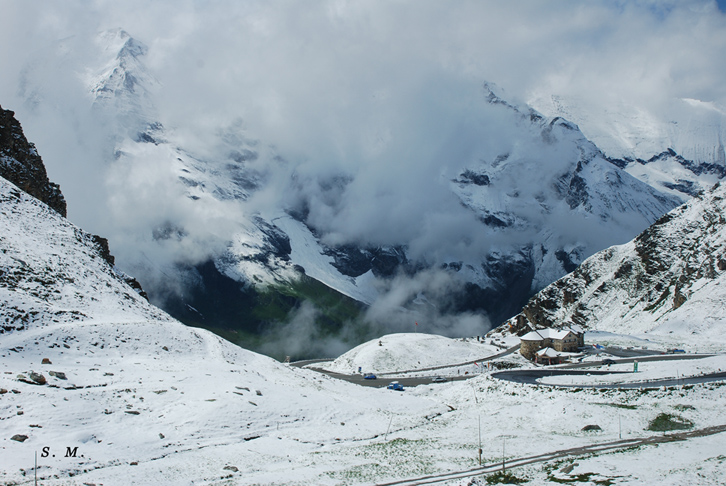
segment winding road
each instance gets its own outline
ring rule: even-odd
[[[597,384],[547,384],[536,381],[542,378],[553,376],[604,375],[616,374],[633,375],[629,371],[592,370],[593,367],[602,366],[601,362],[587,362],[567,365],[555,368],[520,369],[495,372],[490,375],[497,379],[518,383],[553,387],[572,388],[621,389],[654,388],[695,384],[726,380],[726,372],[721,372],[685,377],[625,383]],[[390,380],[394,379],[405,387],[413,387],[425,384],[433,384],[432,377],[401,377],[400,375],[450,369],[493,360],[515,352],[520,346],[514,346],[500,353],[475,360],[448,365],[383,373],[376,375],[387,379],[366,379],[360,374],[351,375],[331,372],[318,367],[308,368],[329,376],[363,386],[382,388],[387,386]],[[624,358],[613,360],[616,364],[653,361],[690,360],[715,356],[711,354],[687,354],[667,355],[661,354],[645,356],[639,354],[635,357]],[[333,361],[329,359],[319,359],[294,362],[292,366],[301,367]],[[448,377],[445,381],[461,381],[479,376],[477,373],[452,377]]]
[[[309,365],[326,363],[334,360],[331,359],[318,359],[299,361],[290,363],[290,365],[301,368],[305,367],[332,377],[360,385],[378,388],[384,388],[393,380],[399,382],[404,388],[409,387],[413,387],[425,384],[433,384],[433,376],[429,377],[401,377],[401,375],[412,373],[420,373],[450,369],[467,366],[478,363],[490,361],[513,353],[521,347],[517,345],[496,354],[465,362],[424,368],[397,371],[393,372],[379,373],[376,376],[380,378],[386,377],[386,379],[365,379],[361,374],[353,374],[353,375],[331,372],[319,367],[314,367]],[[460,381],[472,378],[480,374],[466,374],[453,377],[447,377],[445,381]]]

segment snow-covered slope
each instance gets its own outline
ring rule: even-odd
[[[0,303],[2,310],[0,323],[4,331],[32,328],[54,322],[71,322],[79,320],[102,320],[122,313],[130,320],[153,319],[169,319],[162,311],[148,303],[138,292],[128,285],[126,277],[112,267],[103,255],[103,247],[100,239],[81,230],[44,204],[0,178],[0,270]]]
[[[637,178],[661,190],[672,191],[686,201],[689,195],[708,188],[726,175],[726,153],[723,148],[726,137],[726,110],[717,103],[687,98],[671,100],[666,110],[661,109],[666,115],[656,113],[644,106],[623,101],[609,104],[604,108],[600,100],[594,102],[569,96],[551,95],[537,95],[529,102],[538,109],[550,116],[560,116],[577,123],[585,135],[601,149],[605,155]]]
[[[442,366],[470,361],[493,355],[501,351],[500,348],[474,340],[453,339],[437,335],[413,333],[398,333],[384,336],[362,344],[352,349],[325,366],[325,369],[338,373],[353,374],[360,368],[363,373],[384,373]]]
[[[589,329],[626,334],[642,334],[672,335],[674,341],[691,341],[719,349],[724,345],[723,326],[726,321],[726,186],[721,184],[665,215],[631,242],[607,249],[586,260],[576,271],[552,284],[532,298],[522,312],[529,322],[539,326],[556,326],[573,322]]]

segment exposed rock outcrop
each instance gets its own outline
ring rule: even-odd
[[[0,106],[0,176],[11,182],[27,193],[42,201],[61,215],[66,217],[66,202],[60,190],[59,185],[49,181],[43,162],[34,145],[27,140],[20,124],[15,118],[13,111],[5,110]]]
[[[726,318],[723,304],[726,300],[726,292],[723,288],[726,281],[726,265],[722,264],[726,256],[726,185],[717,184],[712,190],[702,194],[665,215],[629,243],[604,250],[583,262],[575,271],[550,285],[530,299],[519,315],[508,322],[506,328],[512,330],[526,320],[529,326],[540,328],[573,323],[586,328],[626,333],[649,332],[661,326],[687,326],[690,333],[716,332],[714,325]]]

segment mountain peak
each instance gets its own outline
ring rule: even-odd
[[[117,28],[100,32],[97,36],[97,43],[101,45],[105,51],[117,53],[117,59],[126,56],[138,57],[146,54],[148,50],[147,46],[134,38],[127,32],[121,28]]]
[[[118,28],[99,33],[96,39],[97,43],[108,56],[107,61],[96,73],[90,81],[89,88],[94,98],[94,105],[99,106],[113,107],[117,114],[126,118],[134,130],[146,125],[153,121],[154,114],[153,104],[150,98],[150,91],[160,84],[148,71],[142,59],[148,52],[148,47],[128,34],[125,30]]]

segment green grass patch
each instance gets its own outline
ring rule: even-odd
[[[526,478],[521,478],[516,476],[510,472],[506,471],[499,471],[494,473],[487,476],[486,481],[487,484],[522,484],[528,481]]]
[[[656,418],[650,421],[646,430],[660,432],[664,432],[676,430],[687,430],[693,428],[694,424],[689,420],[677,415],[664,413],[660,413]]]
[[[239,282],[221,273],[211,261],[188,270],[190,284],[182,296],[173,291],[161,302],[155,302],[186,325],[207,329],[224,338],[247,349],[270,352],[264,345],[274,340],[285,341],[294,330],[289,328],[289,324],[302,315],[302,319],[316,334],[313,338],[339,337],[353,345],[365,341],[372,331],[361,319],[366,306],[302,273],[295,278],[269,286],[255,285]],[[291,352],[281,347],[274,358],[282,359]],[[300,356],[291,356],[302,359],[308,357],[303,349]],[[345,327],[344,337],[340,331]]]

